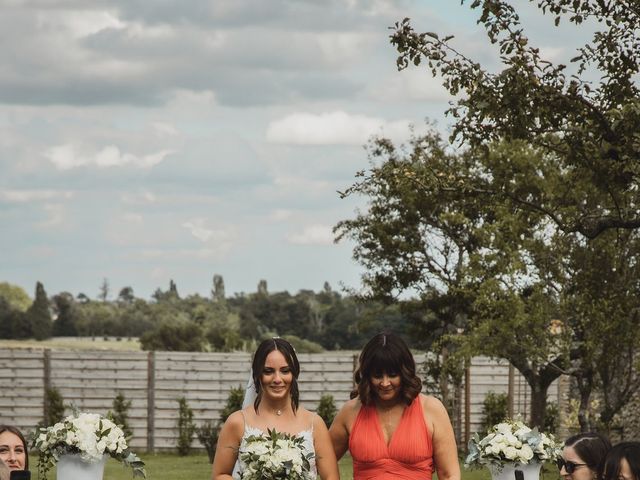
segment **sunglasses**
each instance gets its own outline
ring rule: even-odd
[[[572,474],[578,467],[587,466],[587,464],[583,463],[576,463],[571,461],[567,461],[562,458],[560,458],[555,461],[559,470],[560,470],[564,467],[566,471],[568,474]]]

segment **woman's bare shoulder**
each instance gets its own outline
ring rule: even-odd
[[[441,413],[446,410],[442,402],[437,398],[433,396],[427,395],[421,393],[420,396],[421,403],[426,413],[430,413],[435,414]]]

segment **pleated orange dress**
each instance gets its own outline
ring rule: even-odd
[[[375,406],[362,406],[353,425],[349,440],[349,449],[353,459],[354,480],[390,480],[394,479],[411,480],[431,480],[433,471],[433,449],[428,427],[425,422],[421,400],[419,394],[409,406],[405,408],[399,423],[387,446]]]

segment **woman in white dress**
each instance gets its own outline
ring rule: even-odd
[[[302,436],[307,453],[313,453],[310,478],[314,478],[318,475],[322,480],[339,480],[339,474],[336,459],[328,431],[322,418],[300,406],[297,380],[300,370],[298,359],[291,344],[279,337],[261,342],[254,354],[252,365],[252,386],[255,390],[255,400],[241,410],[230,415],[220,431],[212,472],[212,480],[240,479],[244,465],[238,461],[238,452],[247,437],[274,429],[279,432]]]

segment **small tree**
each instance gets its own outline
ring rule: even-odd
[[[132,402],[126,400],[123,393],[120,391],[114,399],[112,405],[113,410],[109,412],[109,416],[113,422],[120,426],[124,433],[126,438],[129,439],[134,435],[128,423],[128,412]]]
[[[45,395],[44,399],[45,407],[45,416],[42,423],[43,426],[51,426],[59,422],[64,418],[65,408],[64,401],[62,396],[57,388],[53,387],[45,390]]]
[[[328,428],[332,423],[334,418],[337,412],[333,396],[329,394],[325,394],[321,396],[318,407],[316,413],[322,418]]]
[[[26,312],[26,318],[31,328],[33,336],[36,340],[43,340],[51,337],[53,324],[50,311],[49,310],[49,302],[44,288],[41,282],[37,282],[35,294],[35,298],[32,304]]]
[[[196,428],[196,426],[193,420],[193,411],[189,406],[185,397],[178,398],[179,408],[179,412],[177,424],[178,430],[178,441],[177,448],[180,455],[185,456],[189,454],[191,450],[191,445]]]
[[[245,391],[240,385],[236,388],[231,388],[229,392],[225,406],[222,410],[220,414],[220,424],[224,423],[230,415],[236,411],[241,410]]]
[[[508,396],[504,393],[495,393],[491,391],[487,393],[483,402],[482,416],[482,431],[487,432],[492,426],[505,420],[508,416]]]
[[[198,439],[206,451],[209,459],[209,463],[213,463],[220,430],[220,424],[208,420],[199,427],[197,428],[196,433]]]
[[[244,390],[240,385],[239,387],[230,389],[225,406],[221,411],[220,418],[218,422],[207,421],[201,426],[196,431],[198,439],[207,452],[211,464],[215,455],[219,433],[222,425],[233,412],[241,409],[244,397]]]

